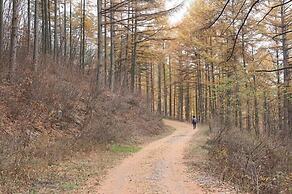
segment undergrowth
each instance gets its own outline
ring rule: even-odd
[[[6,193],[25,192],[38,181],[39,177],[43,176],[49,167],[71,158],[81,152],[90,152],[97,146],[110,144],[137,143],[141,140],[140,136],[153,136],[161,133],[164,129],[161,122],[161,118],[157,116],[153,116],[146,108],[140,96],[130,95],[113,94],[105,89],[101,89],[97,95],[92,90],[92,84],[94,80],[91,75],[82,74],[78,71],[64,66],[55,65],[45,66],[40,66],[38,73],[32,72],[30,68],[23,68],[17,72],[17,79],[10,83],[4,79],[0,82],[0,132],[1,136],[0,141],[0,193]],[[131,152],[137,149],[131,148]],[[22,67],[29,67],[29,65],[25,65]],[[71,187],[70,184],[65,187]]]
[[[224,130],[213,134],[213,138],[209,142],[210,147],[209,154],[213,167],[212,169],[224,180],[230,181],[239,185],[245,190],[254,193],[272,194],[281,193],[291,193],[292,191],[291,184],[292,186],[291,161],[291,142],[285,142],[276,138],[263,136],[259,137],[247,131],[233,130]]]

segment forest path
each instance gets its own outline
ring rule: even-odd
[[[146,145],[141,151],[127,158],[119,165],[112,169],[102,183],[100,187],[94,188],[94,190],[88,191],[85,193],[114,194],[189,194],[197,194],[204,193],[201,188],[192,181],[187,175],[183,157],[184,157],[185,149],[192,137],[192,136],[196,134],[197,130],[193,130],[191,125],[186,123],[168,120],[163,123],[176,129],[171,135]]]

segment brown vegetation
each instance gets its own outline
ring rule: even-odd
[[[291,172],[291,143],[287,142],[271,137],[264,136],[258,137],[254,134],[238,130],[224,130],[214,134],[209,143],[209,152],[211,168],[215,173],[219,174],[221,179],[225,181],[230,181],[239,185],[245,190],[254,193],[291,193],[291,185],[292,181]]]
[[[209,152],[210,145],[207,144],[210,139],[210,132],[207,125],[199,125],[195,134],[192,139],[189,147],[186,151],[186,155],[185,156],[189,174],[195,182],[203,188],[206,193],[223,193],[236,194],[240,193],[239,189],[236,185],[226,181],[222,181],[219,176],[217,176],[214,172],[214,167],[219,167],[219,165],[215,166],[216,165],[211,165],[210,158],[208,154]],[[219,174],[217,170],[217,174]]]
[[[148,111],[180,120],[190,120],[194,114],[200,122],[209,124],[211,130],[218,133],[211,142],[210,154],[216,168],[223,169],[222,173],[249,190],[256,192],[287,192],[286,185],[291,179],[289,144],[292,136],[292,99],[291,46],[292,34],[289,28],[291,24],[291,0],[260,1],[256,0],[234,0],[218,1],[196,0],[189,8],[188,13],[175,28],[167,22],[169,14],[176,16],[176,10],[186,11],[178,5],[165,11],[165,1],[109,0],[92,1],[52,0],[0,0],[0,162],[0,185],[4,185],[5,192],[12,191],[15,185],[30,185],[44,168],[53,163],[67,158],[78,151],[90,150],[92,146],[101,143],[138,141],[140,136],[158,133],[161,129],[159,117],[149,116]],[[147,109],[137,95],[146,97]],[[215,119],[221,124],[210,124]]]
[[[17,80],[9,83],[5,81],[0,82],[1,92],[0,110],[1,114],[0,165],[0,192],[8,193],[27,189],[42,176],[46,173],[48,167],[61,161],[67,160],[79,152],[88,152],[101,144],[108,143],[135,143],[139,142],[141,136],[152,136],[160,133],[163,129],[160,123],[160,117],[151,116],[144,105],[143,101],[140,97],[132,95],[124,96],[117,94],[113,94],[105,90],[100,92],[99,95],[92,95],[90,88],[91,76],[87,75],[80,76],[80,72],[75,72],[71,69],[61,66],[52,65],[49,67],[45,67],[36,75],[31,72],[29,68],[25,68],[18,72]]]
[[[291,142],[284,141],[276,138],[264,136],[257,137],[257,135],[235,129],[231,130],[221,130],[217,127],[213,132],[208,131],[207,126],[201,126],[197,134],[193,139],[190,147],[187,153],[187,159],[189,171],[196,181],[204,188],[210,192],[219,191],[227,191],[233,193],[242,193],[246,192],[251,193],[275,194],[282,193],[291,193],[291,185],[292,181],[291,172]]]

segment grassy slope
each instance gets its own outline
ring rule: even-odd
[[[94,100],[90,96],[90,78],[83,77],[79,74],[66,69],[56,69],[46,69],[37,76],[32,76],[30,71],[25,70],[18,75],[19,79],[12,83],[0,82],[0,135],[0,193],[24,193],[28,192],[35,193],[61,193],[80,188],[90,177],[102,177],[108,168],[112,167],[120,159],[134,151],[139,150],[136,146],[150,141],[167,131],[162,125],[160,117],[155,116],[148,112],[141,98],[129,95],[117,95],[103,90]]]

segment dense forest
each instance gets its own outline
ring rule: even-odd
[[[210,131],[215,132],[213,143],[217,148],[228,149],[228,141],[241,136],[236,133],[242,133],[244,137],[252,138],[253,142],[246,140],[243,144],[252,144],[247,152],[251,157],[257,149],[266,150],[262,156],[256,155],[253,162],[258,164],[270,152],[287,153],[292,134],[292,61],[291,57],[292,35],[292,0],[191,0],[167,6],[169,1],[145,0],[0,0],[0,55],[1,99],[12,97],[10,92],[5,93],[7,87],[13,87],[15,91],[24,93],[30,102],[37,99],[44,99],[51,103],[53,108],[48,110],[38,103],[24,106],[38,106],[26,117],[26,121],[32,119],[34,110],[51,113],[58,117],[74,109],[66,102],[77,98],[79,92],[86,93],[86,115],[93,115],[96,99],[108,93],[124,96],[133,95],[145,102],[146,111],[156,115],[189,122],[194,114],[201,124],[207,124]],[[10,135],[15,133],[15,117],[4,115],[4,106],[0,106],[2,110],[0,114],[0,133]],[[282,167],[263,165],[273,172],[284,172],[283,179],[288,179],[289,155],[280,159],[273,155],[272,158],[284,165]],[[18,115],[26,110],[10,103],[11,115]],[[255,186],[249,189],[256,192],[273,190],[262,189],[254,179],[247,177]],[[179,21],[173,22],[171,18],[176,17],[181,10],[187,10]],[[264,142],[272,142],[279,146],[271,151]],[[62,84],[72,84],[65,87],[57,87],[61,80],[53,78],[55,74],[62,78]],[[40,120],[36,119],[31,130],[37,131]],[[95,117],[97,126],[102,113]],[[16,126],[24,132],[29,129],[21,129],[22,122]],[[268,177],[275,176],[268,174],[267,170],[263,173]],[[214,158],[220,152],[212,151]],[[230,150],[235,145],[230,143]],[[273,159],[264,159],[269,162]],[[58,92],[65,93],[60,96]],[[227,161],[228,157],[221,160]],[[4,103],[13,102],[8,100]]]
[[[31,1],[26,2],[20,1],[7,1],[1,2],[0,48],[2,61],[9,65],[8,78],[13,81],[20,60],[31,60],[36,72],[41,63],[53,62],[79,69],[81,73],[90,73],[95,72],[95,88],[109,87],[113,91],[126,90],[145,94],[152,111],[162,113],[166,116],[189,120],[192,114],[197,115],[203,122],[217,118],[226,126],[234,125],[242,129],[253,130],[258,134],[262,131],[269,133],[280,133],[291,134],[290,126],[292,121],[291,115],[291,90],[290,86],[291,78],[290,69],[291,59],[289,52],[291,45],[291,1],[267,1],[263,3],[256,1],[230,1],[224,2],[218,1],[196,1],[190,12],[178,25],[173,27],[168,25],[166,15],[179,9],[179,5],[169,10],[164,10],[163,3],[159,2],[135,1],[108,2],[76,1]]]
[[[225,6],[220,2],[215,1],[208,4],[204,1],[196,1],[195,7],[184,20],[176,34],[176,41],[170,44],[171,53],[169,57],[173,56],[172,64],[177,64],[175,69],[177,82],[175,86],[178,100],[177,105],[177,118],[189,118],[190,112],[190,106],[203,122],[218,119],[227,127],[234,126],[244,130],[255,131],[256,134],[265,133],[272,135],[276,133],[291,134],[291,57],[289,57],[289,50],[291,46],[291,1],[269,1],[262,3],[258,1],[226,1]],[[180,110],[183,106],[188,109]]]

